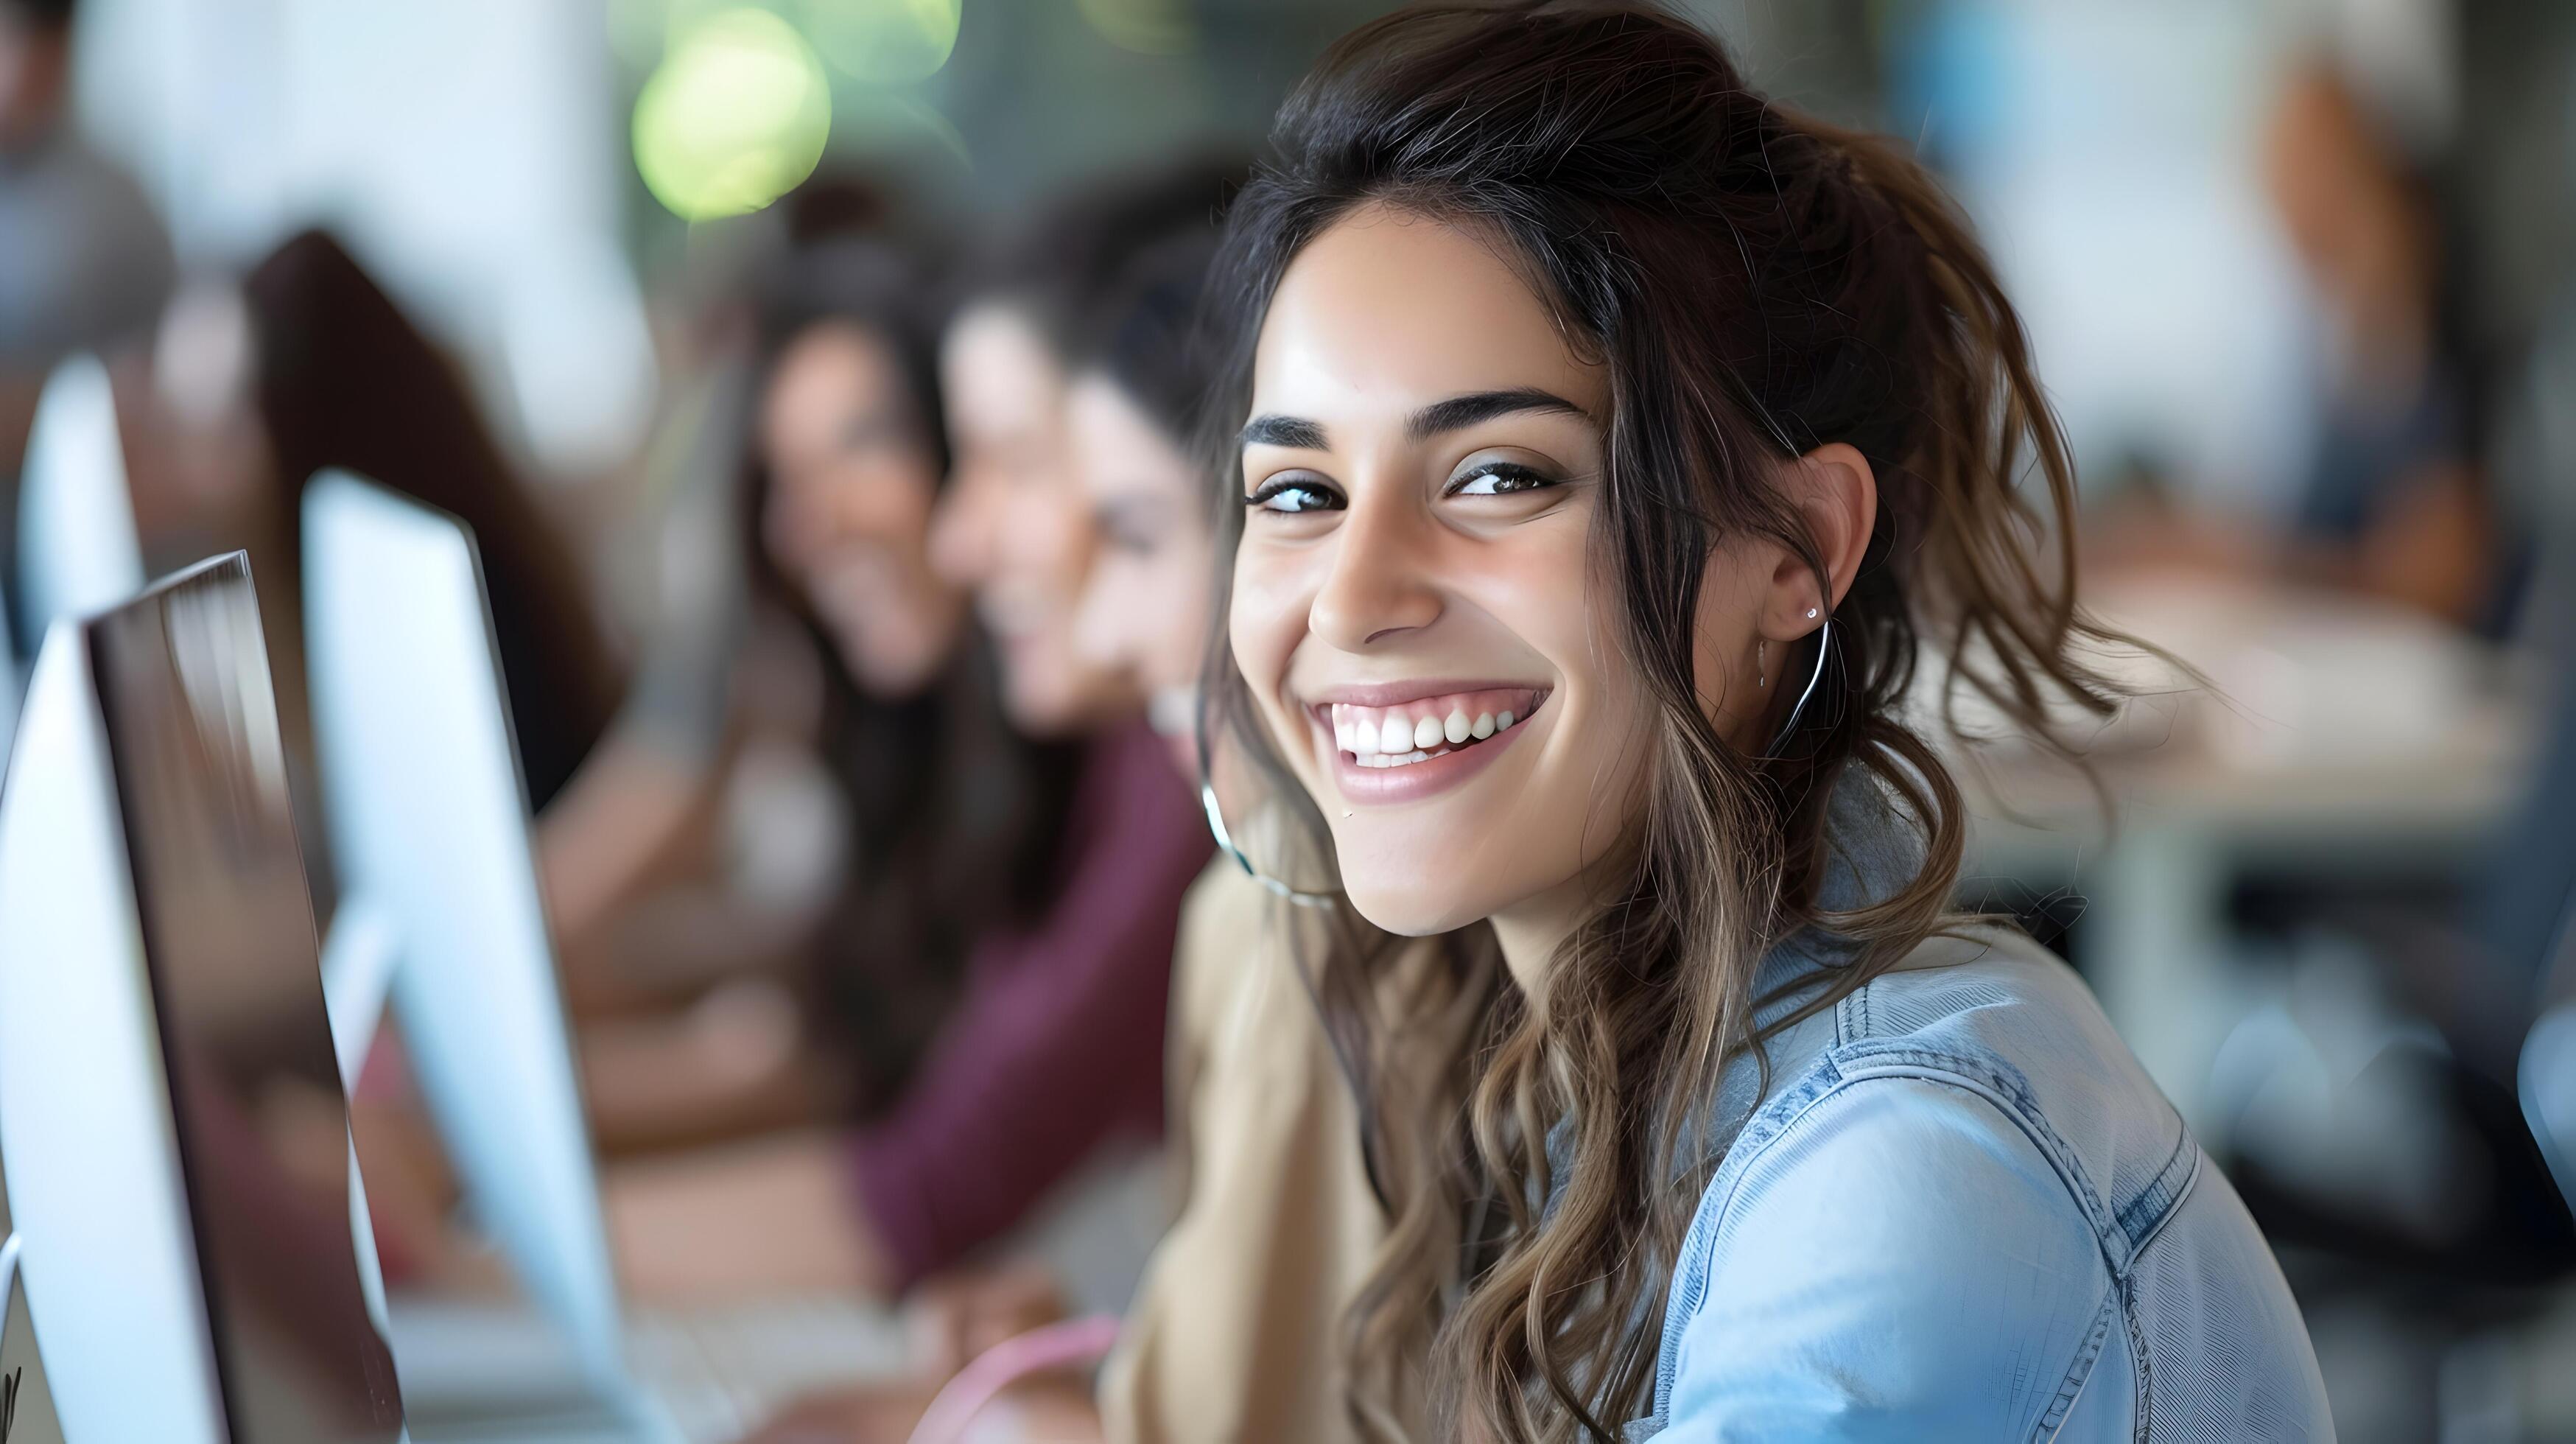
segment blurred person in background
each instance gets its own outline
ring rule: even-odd
[[[96,346],[150,327],[173,283],[173,261],[168,235],[134,179],[82,141],[72,121],[69,108],[75,0],[0,0],[0,367],[11,373],[41,370],[71,350]]]
[[[1180,896],[1209,851],[1195,805],[1145,721],[1135,681],[1080,654],[1069,622],[1098,545],[1086,502],[1068,469],[1064,406],[1070,328],[1139,240],[1187,217],[1211,226],[1223,179],[1192,169],[1112,187],[1045,214],[1011,255],[974,285],[942,335],[937,376],[955,465],[932,517],[928,556],[936,575],[968,591],[999,655],[1001,711],[1021,734],[1080,747],[1044,904],[1025,924],[994,918],[972,945],[961,1001],[900,1100],[855,1133],[799,1133],[691,1158],[634,1164],[608,1182],[611,1220],[638,1291],[664,1298],[839,1287],[898,1293],[954,1265],[1022,1219],[1039,1199],[1114,1136],[1151,1137],[1161,1126],[1160,1048]],[[898,582],[899,565],[872,579],[846,578],[826,548],[782,534],[774,543],[786,575],[850,592],[805,600],[844,653],[858,643],[853,604]],[[777,525],[814,524],[803,502]]]
[[[344,467],[410,498],[457,516],[475,532],[517,747],[532,805],[541,810],[565,787],[607,725],[624,684],[575,549],[489,431],[460,372],[333,237],[310,230],[281,243],[236,288],[196,285],[175,298],[154,340],[146,404],[124,407],[137,520],[149,572],[157,573],[236,546],[251,552],[289,744],[309,757],[309,725],[303,687],[300,529],[302,488],[320,469]],[[319,828],[307,832],[307,854],[319,856]]]
[[[2276,216],[2323,312],[2326,346],[2312,453],[2275,537],[2175,513],[2154,487],[2132,488],[2094,520],[2087,557],[2106,571],[2208,571],[2362,593],[2492,635],[2507,622],[2520,562],[2502,538],[2491,490],[2475,460],[2470,370],[2437,206],[2429,185],[2332,67],[2310,64],[2292,71],[2261,133],[2263,179]]]
[[[635,681],[599,757],[550,824],[545,881],[572,1002],[583,1013],[665,1007],[754,962],[794,950],[839,889],[841,819],[815,751],[824,658],[760,545],[759,516],[769,489],[757,434],[758,391],[789,331],[835,303],[875,305],[869,288],[893,272],[914,292],[888,317],[890,344],[908,357],[930,354],[919,333],[934,322],[927,262],[941,238],[898,211],[891,191],[865,175],[813,177],[692,274],[664,340],[663,405],[638,463],[635,531],[619,541],[619,603],[636,637]],[[840,279],[842,251],[870,256],[867,286]],[[916,403],[897,392],[878,398],[891,414]],[[862,316],[851,323],[872,333],[880,318]]]
[[[2265,173],[2276,212],[2327,313],[2334,347],[2317,447],[2299,496],[2289,563],[2297,574],[2413,606],[2448,620],[2491,628],[2500,601],[2499,546],[2489,492],[2471,459],[2472,401],[2457,309],[2445,291],[2446,266],[2439,212],[2428,187],[2333,70],[2318,65],[2292,74],[2265,134]]]
[[[575,549],[487,429],[461,373],[334,238],[310,230],[284,241],[238,285],[194,284],[174,298],[147,354],[121,354],[113,364],[145,571],[156,575],[236,547],[250,553],[296,801],[303,857],[325,918],[333,898],[327,835],[319,808],[303,647],[301,524],[303,489],[318,470],[340,466],[464,521],[475,534],[521,771],[533,804],[541,808],[568,786],[608,723],[623,683]],[[419,1278],[459,1263],[443,1224],[455,1185],[402,1077],[399,1049],[378,1048],[353,1106],[365,1115],[356,1130],[389,1275]]]
[[[917,251],[886,238],[843,236],[796,248],[777,265],[761,304],[761,342],[740,524],[756,615],[741,653],[684,670],[647,667],[641,724],[665,732],[746,731],[728,746],[735,773],[766,765],[796,784],[828,789],[835,843],[819,861],[836,872],[819,919],[767,918],[761,899],[692,889],[686,918],[672,897],[649,900],[581,959],[583,993],[649,992],[658,980],[692,979],[708,990],[674,1015],[596,1018],[583,1029],[590,1102],[603,1137],[621,1148],[708,1139],[792,1122],[845,1121],[888,1109],[955,1000],[973,946],[990,933],[1030,926],[1049,900],[1080,750],[1073,742],[1022,738],[1003,719],[992,657],[969,623],[967,594],[929,566],[930,519],[951,472],[936,369],[937,314]],[[697,715],[747,689],[735,720]],[[816,759],[817,773],[765,758],[786,750]],[[677,949],[708,955],[696,963],[651,956]]]
[[[105,349],[149,330],[173,287],[174,263],[166,231],[135,180],[79,137],[69,111],[75,0],[0,0],[0,478],[0,556],[14,556],[16,476],[43,383],[53,365],[77,349]]]

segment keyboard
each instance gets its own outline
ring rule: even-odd
[[[638,1384],[660,1401],[689,1444],[729,1444],[798,1399],[822,1390],[897,1375],[907,1364],[908,1340],[898,1315],[888,1308],[853,1300],[820,1298],[643,1314],[630,1319],[628,1342]]]
[[[852,1299],[823,1297],[682,1310],[653,1310],[630,1315],[625,1340],[632,1380],[685,1444],[732,1444],[781,1409],[812,1392],[894,1376],[906,1365],[908,1344],[900,1318],[889,1308]],[[605,1402],[585,1396],[570,1355],[549,1325],[516,1305],[412,1301],[393,1308],[394,1343],[415,1444],[671,1444],[627,1420]]]

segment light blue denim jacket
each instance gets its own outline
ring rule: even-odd
[[[2330,1440],[2334,1433],[2306,1328],[2274,1258],[2243,1205],[2067,966],[2031,941],[1997,927],[1928,943],[1901,966],[1771,1039],[1768,1089],[1749,1062],[1730,1073],[1718,1117],[1739,1123],[1682,1245],[1666,1309],[1652,1415],[1627,1426],[1630,1441],[2188,1441]],[[1849,779],[1835,793],[1832,823],[1841,861],[1824,889],[1835,908],[1912,869],[1871,789]],[[1763,964],[1760,988],[1827,973],[1839,958],[1812,934],[1779,946]]]

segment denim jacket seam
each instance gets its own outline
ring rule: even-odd
[[[2119,1279],[2107,1279],[2105,1292],[2092,1327],[2062,1380],[2057,1394],[2034,1427],[2030,1436],[2034,1444],[2044,1444],[2056,1436],[2092,1377],[2114,1317],[2125,1312],[2121,1300],[2122,1287]]]
[[[2134,1277],[2122,1277],[2116,1284],[2124,1324],[2129,1337],[2136,1402],[2133,1413],[2132,1428],[2132,1444],[2149,1444],[2149,1426],[2152,1416],[2153,1392],[2153,1372],[2150,1351],[2136,1307]]]
[[[1847,1079],[1945,1075],[1988,1099],[2047,1157],[2070,1197],[2093,1230],[2113,1275],[2124,1276],[2136,1257],[2128,1234],[2121,1228],[2119,1215],[2107,1206],[2071,1146],[2051,1126],[2024,1078],[2006,1061],[1891,1043],[1836,1050],[1837,1069]]]
[[[2168,1159],[2149,1183],[2120,1212],[2118,1223],[2130,1239],[2131,1257],[2142,1255],[2154,1239],[2158,1237],[2197,1185],[2202,1155],[2192,1132],[2177,1116],[2177,1141]]]
[[[1880,1048],[1855,1058],[1850,1048],[1828,1052],[1749,1121],[1735,1140],[1686,1232],[1682,1260],[1697,1263],[1714,1249],[1714,1237],[1733,1206],[1750,1166],[1829,1097],[1853,1085],[1876,1080],[1912,1078],[1954,1087],[1985,1100],[2024,1134],[2048,1158],[2062,1188],[2094,1234],[2113,1279],[2124,1278],[2135,1251],[2114,1257],[2110,1239],[2127,1240],[2065,1144],[2012,1079],[1958,1057],[1929,1050]],[[1862,1070],[1849,1065],[1891,1059],[1905,1063],[1903,1070]]]
[[[2119,1311],[2138,1354],[2137,1321],[2129,1305],[2131,1279],[2112,1256],[2105,1228],[2116,1227],[2098,1207],[2088,1208],[2089,1187],[2072,1168],[2071,1153],[2033,1109],[2015,1105],[2028,1096],[2002,1079],[1979,1077],[1981,1070],[1956,1067],[1965,1060],[1923,1049],[1879,1049],[1865,1055],[1871,1062],[1901,1052],[1912,1055],[1909,1071],[1852,1071],[1845,1068],[1850,1049],[1836,1049],[1824,1056],[1746,1124],[1697,1209],[1678,1259],[1686,1288],[1671,1300],[1659,1349],[1654,1405],[1658,1420],[1667,1406],[1678,1363],[1678,1338],[1705,1299],[1716,1241],[1753,1164],[1773,1145],[1788,1136],[1826,1100],[1857,1085],[1874,1081],[1912,1079],[1958,1090],[1984,1102],[2013,1123],[2049,1160],[2061,1188],[2093,1234],[2104,1265],[2105,1304],[2093,1330],[2070,1362],[2051,1410],[2061,1420],[2098,1360],[2111,1312]],[[2048,1439],[2047,1428],[2035,1427],[2032,1439]],[[2139,1398],[2144,1401],[2146,1382],[2141,1372]],[[1952,1066],[1926,1066],[1942,1059]]]

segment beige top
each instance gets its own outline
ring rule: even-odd
[[[1150,1261],[1122,1338],[1101,1379],[1100,1400],[1107,1438],[1115,1444],[1349,1440],[1338,1335],[1340,1317],[1386,1229],[1365,1176],[1353,1099],[1282,936],[1275,900],[1222,855],[1203,872],[1186,897],[1175,968],[1169,1090],[1181,1188],[1178,1215]]]

